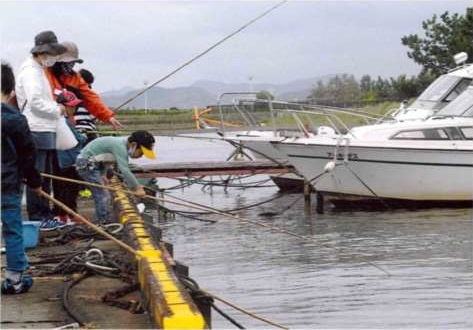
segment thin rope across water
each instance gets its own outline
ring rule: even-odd
[[[236,30],[223,38],[202,52],[195,56],[190,60],[186,62],[171,72],[155,82],[149,86],[143,89],[135,95],[118,106],[114,109],[116,110],[120,109],[124,106],[143,94],[148,90],[165,80],[192,63],[201,57],[205,55],[218,46],[224,42],[240,32],[249,26],[265,16],[277,8],[283,5],[288,0],[283,0],[256,17]]]
[[[141,198],[145,198],[157,201],[163,203],[168,203],[193,208],[204,211],[211,211],[219,215],[236,220],[243,224],[248,223],[287,235],[291,236],[310,243],[320,245],[326,248],[332,249],[340,252],[341,250],[329,245],[320,243],[313,238],[303,236],[280,227],[242,217],[237,216],[230,213],[224,212],[215,208],[190,201],[182,202],[177,202],[172,200],[148,195],[140,196],[133,192],[125,189],[120,189],[101,185],[85,181],[71,179],[43,173],[41,173],[42,176],[53,179],[85,185],[92,186],[112,191],[121,192]],[[364,256],[359,254],[353,256],[363,262],[376,268],[385,274],[391,277],[391,274],[381,267],[370,261]],[[175,197],[167,195],[173,199]]]

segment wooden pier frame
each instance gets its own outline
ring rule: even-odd
[[[171,178],[184,177],[195,177],[219,175],[238,175],[261,174],[281,174],[294,172],[294,168],[290,165],[282,165],[269,161],[221,161],[219,162],[190,162],[146,164],[132,169],[136,177],[142,178],[165,177]]]

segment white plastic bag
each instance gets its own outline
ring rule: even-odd
[[[74,135],[70,128],[66,122],[66,117],[62,117],[57,120],[56,135],[56,149],[59,150],[66,150],[70,149],[74,147],[78,144],[78,141]]]

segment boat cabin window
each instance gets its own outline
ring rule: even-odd
[[[438,78],[419,96],[419,100],[436,102],[443,101],[448,102],[454,99],[466,89],[470,83],[471,83],[472,79],[449,75],[443,75]]]
[[[473,86],[471,86],[467,89],[454,101],[450,103],[444,108],[437,113],[438,116],[473,116]]]
[[[424,129],[404,131],[399,132],[392,137],[391,139],[414,140],[449,140],[450,138],[446,131],[443,129],[432,128],[434,129]]]
[[[473,140],[473,127],[461,127],[459,128],[463,135],[465,139],[469,140]]]
[[[450,139],[455,140],[463,140],[464,138],[464,137],[460,130],[456,127],[447,127],[449,128],[445,128],[445,129],[450,137]]]
[[[445,99],[446,102],[449,102],[453,100],[465,90],[470,84],[472,80],[470,79],[465,78],[461,80],[460,81],[455,87],[447,96]]]

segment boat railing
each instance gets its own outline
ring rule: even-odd
[[[390,109],[383,115],[377,119],[375,123],[377,124],[390,120],[396,120],[396,115],[403,109],[399,107],[398,108],[394,108]]]
[[[322,116],[339,135],[349,131],[349,127],[338,115],[347,115],[363,119],[366,124],[372,124],[379,121],[383,116],[353,109],[339,108],[335,107],[274,100],[257,98],[258,93],[248,92],[227,92],[220,95],[218,99],[218,105],[221,122],[223,123],[225,118],[223,107],[230,104],[223,105],[222,100],[226,97],[232,96],[230,107],[238,113],[245,123],[247,133],[249,134],[252,129],[261,129],[273,131],[273,135],[277,137],[279,128],[276,119],[280,113],[286,113],[290,114],[294,121],[297,129],[305,135],[309,134],[308,130],[301,117],[312,127],[317,127],[316,123],[312,120],[313,116]],[[260,107],[266,103],[270,119],[270,126],[268,127],[257,120],[254,114],[257,104]],[[222,125],[221,129],[223,134],[229,130]],[[250,110],[248,109],[253,109],[253,114]]]
[[[217,106],[218,106],[221,124],[221,130],[224,135],[226,130],[224,124],[225,120],[224,122],[224,116],[222,100],[226,97],[229,96],[233,96],[235,100],[236,95],[237,96],[247,96],[251,95],[255,96],[251,99],[256,100],[256,97],[257,93],[251,92],[226,92],[220,94],[217,100]],[[256,123],[255,122],[252,117],[253,116],[246,111],[241,111],[243,110],[238,107],[234,107],[234,108],[241,117],[247,124],[247,126],[252,126]],[[231,104],[235,104],[234,100]]]

